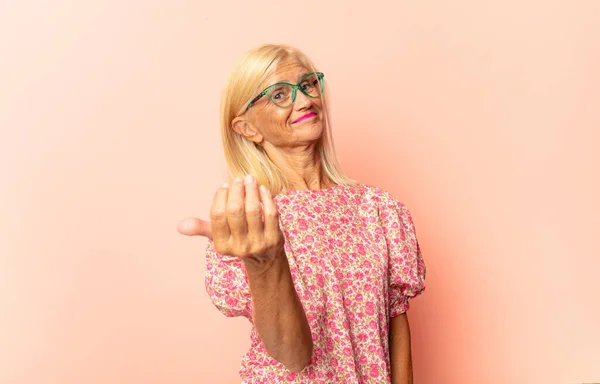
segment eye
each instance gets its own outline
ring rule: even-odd
[[[291,92],[291,88],[290,87],[286,85],[281,85],[283,86],[279,86],[275,87],[270,91],[269,96],[272,101],[278,102],[282,102],[288,99]]]
[[[313,88],[314,82],[305,81],[301,83],[301,87],[304,91],[308,91]]]

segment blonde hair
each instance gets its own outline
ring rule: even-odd
[[[250,173],[256,178],[258,183],[264,185],[275,195],[289,188],[288,180],[278,167],[273,163],[261,146],[247,139],[233,130],[232,121],[237,117],[244,113],[250,101],[260,91],[258,87],[269,77],[274,74],[279,64],[288,59],[294,59],[311,71],[316,71],[315,67],[311,60],[298,49],[287,45],[266,44],[249,51],[242,57],[234,67],[226,83],[223,93],[221,104],[221,121],[222,141],[230,178],[243,177]],[[349,178],[341,169],[336,157],[331,128],[331,120],[325,96],[327,92],[323,92],[321,96],[324,119],[324,133],[315,145],[319,155],[323,174],[336,184],[354,185],[355,181]]]

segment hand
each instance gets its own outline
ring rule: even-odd
[[[190,236],[203,236],[213,240],[215,249],[219,254],[235,256],[244,259],[251,259],[259,261],[271,260],[283,252],[284,237],[279,227],[277,208],[268,189],[263,186],[259,188],[254,177],[248,175],[243,184],[241,179],[235,179],[230,189],[227,183],[217,190],[214,198],[209,222],[195,218],[188,218],[179,223],[178,230],[182,234]]]

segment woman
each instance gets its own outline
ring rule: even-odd
[[[408,300],[424,291],[425,268],[409,211],[403,204],[381,189],[356,183],[341,171],[334,154],[324,84],[324,76],[302,52],[292,47],[280,45],[265,45],[247,53],[235,67],[226,86],[222,103],[221,129],[226,158],[233,182],[217,189],[209,222],[192,218],[180,222],[179,229],[182,234],[208,236],[206,289],[214,305],[227,316],[245,316],[252,322],[251,347],[243,359],[240,374],[244,383],[412,383],[410,333],[407,318]]]

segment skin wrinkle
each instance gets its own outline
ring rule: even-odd
[[[324,189],[334,184],[323,178],[319,155],[315,148],[316,141],[320,139],[324,132],[322,102],[320,98],[310,98],[298,91],[296,100],[293,105],[287,108],[280,108],[269,101],[267,97],[263,97],[242,116],[234,119],[232,126],[234,130],[248,139],[260,145],[272,161],[288,176],[291,189]],[[294,60],[288,60],[279,64],[276,75],[268,77],[261,85],[261,90],[280,81],[292,81],[288,79],[300,79],[310,71]],[[293,125],[293,121],[309,112],[314,112],[317,116]]]

